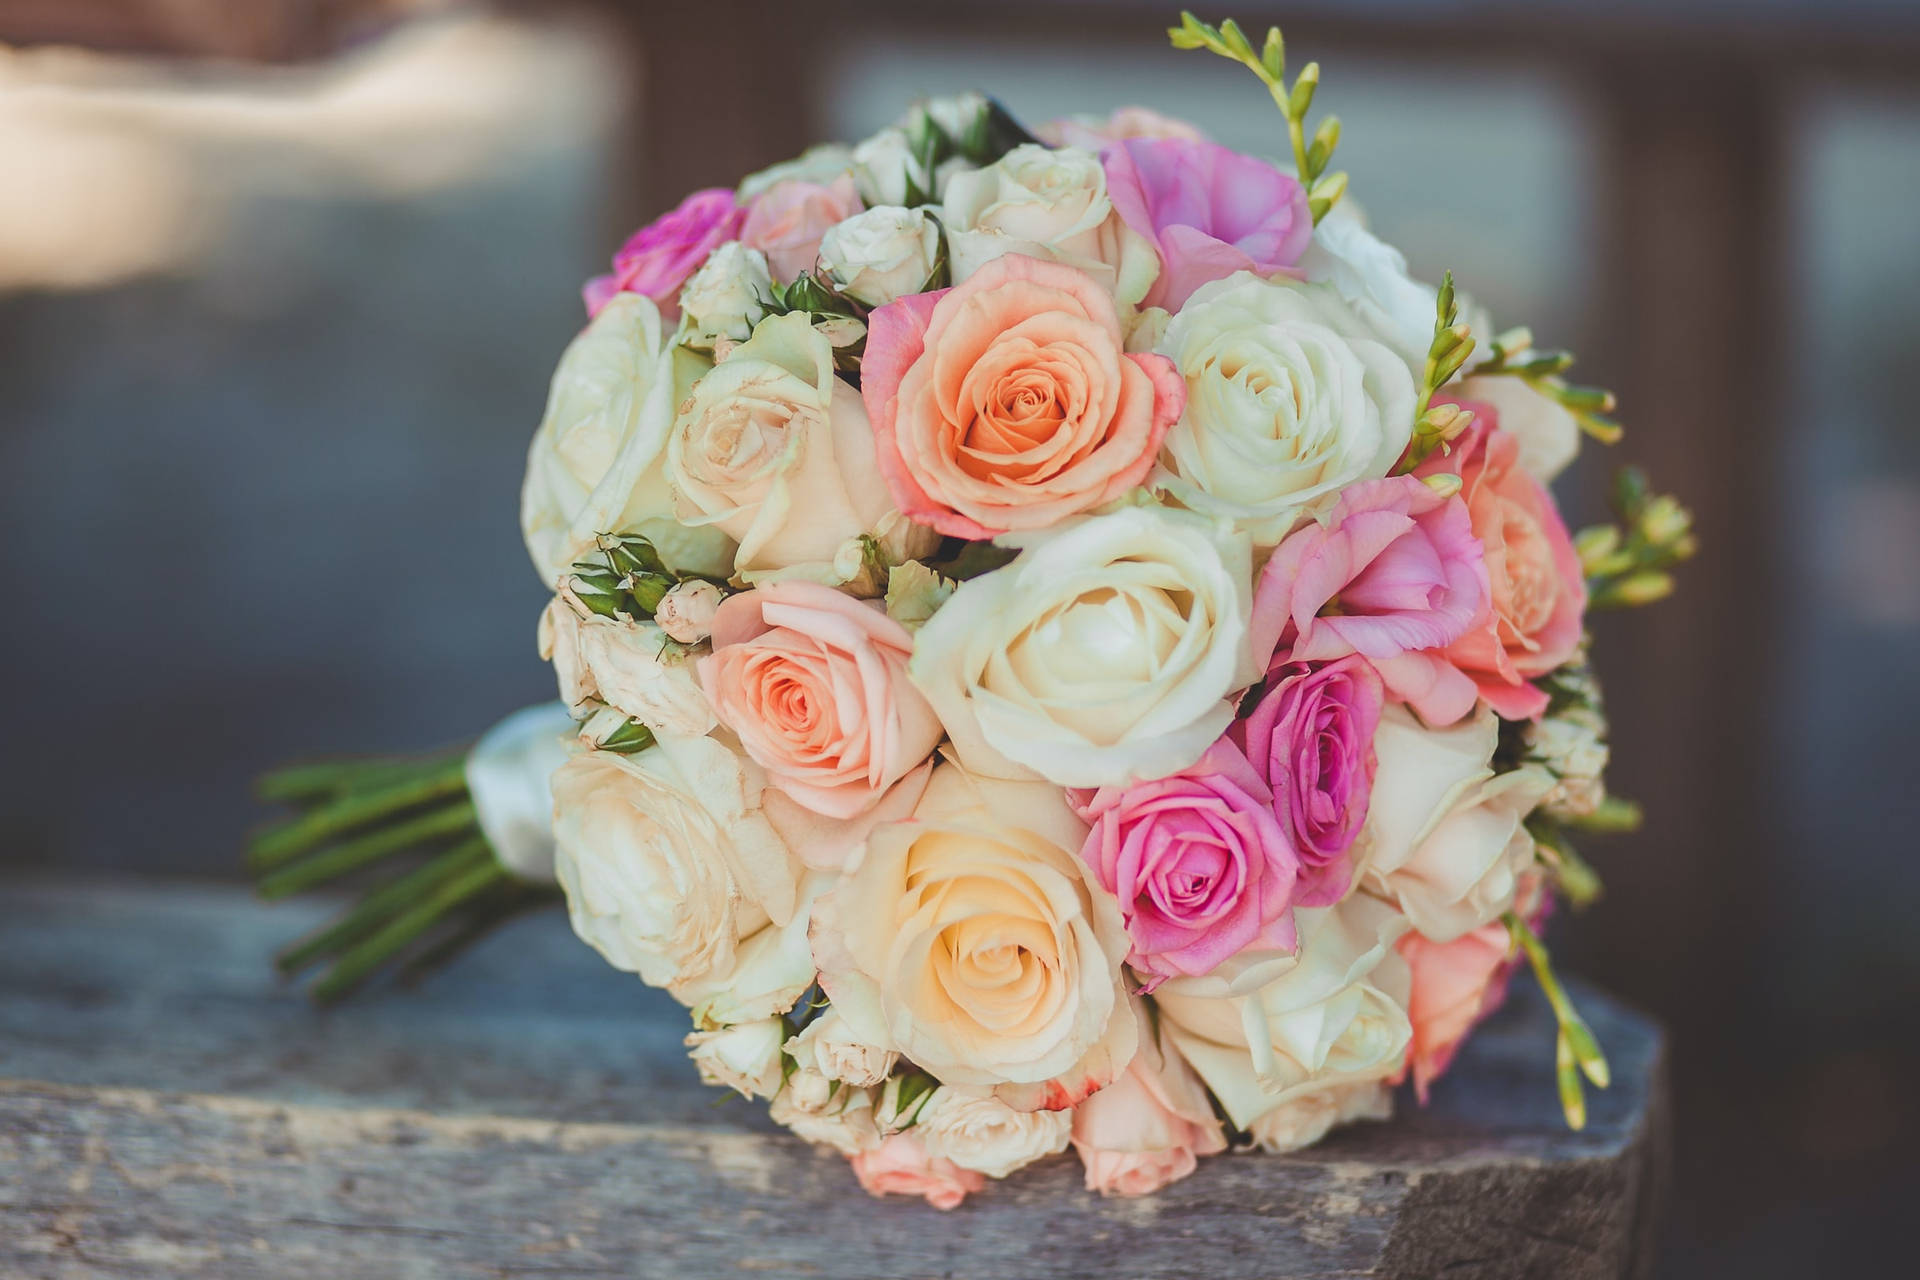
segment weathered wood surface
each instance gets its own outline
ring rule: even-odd
[[[377,994],[321,1014],[267,976],[267,953],[318,918],[310,907],[260,908],[235,891],[0,882],[0,1276],[8,1280],[203,1280],[665,1277],[1012,1280],[1049,1278],[1587,1277],[1644,1275],[1664,1151],[1662,1041],[1655,1027],[1591,992],[1580,993],[1617,1073],[1582,1135],[1561,1126],[1550,1072],[1551,1022],[1524,980],[1511,1007],[1480,1033],[1423,1112],[1406,1103],[1395,1122],[1348,1129],[1299,1157],[1227,1156],[1205,1162],[1194,1177],[1147,1201],[1103,1201],[1084,1192],[1071,1156],[1023,1172],[945,1215],[916,1202],[867,1199],[839,1160],[778,1133],[754,1104],[716,1104],[683,1058],[681,1011],[577,945],[557,917],[524,921],[421,991]]]

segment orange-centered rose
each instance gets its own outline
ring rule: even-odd
[[[981,540],[1011,530],[1043,527],[1118,497],[1143,481],[1184,402],[1184,384],[1165,356],[1126,353],[1114,300],[1082,270],[1018,255],[996,258],[952,290],[906,296],[872,313],[862,368],[862,389],[878,442],[880,469],[901,512],[949,535]]]

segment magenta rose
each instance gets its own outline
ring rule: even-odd
[[[1313,226],[1307,194],[1301,184],[1269,163],[1208,141],[1177,138],[1123,138],[1102,152],[1110,200],[1127,225],[1156,244],[1163,269],[1144,303],[1176,311],[1200,285],[1245,270],[1266,276],[1293,267],[1310,242]]]
[[[1295,906],[1330,906],[1344,897],[1351,880],[1350,850],[1365,820],[1376,768],[1373,740],[1380,718],[1384,690],[1379,676],[1364,658],[1352,656],[1319,667],[1284,663],[1269,671],[1269,685],[1251,714],[1237,729],[1250,764],[1274,794],[1274,809],[1298,857],[1301,872],[1292,897]]]
[[[1311,524],[1287,537],[1270,558],[1256,588],[1251,627],[1255,654],[1272,648],[1275,662],[1327,662],[1359,653],[1380,673],[1387,692],[1409,705],[1429,726],[1448,726],[1470,713],[1479,695],[1474,679],[1441,650],[1486,622],[1490,603],[1488,571],[1465,504],[1458,495],[1445,498],[1411,475],[1355,483],[1344,491],[1324,524]]]
[[[1273,809],[1273,794],[1237,746],[1223,738],[1189,769],[1158,780],[1079,793],[1078,809],[1091,828],[1080,854],[1104,887],[1117,897],[1132,947],[1127,961],[1146,979],[1146,991],[1170,977],[1203,975],[1250,946],[1287,951],[1297,943],[1290,903],[1300,863]]]
[[[669,318],[677,316],[679,290],[716,247],[736,237],[744,217],[730,189],[712,188],[693,192],[674,209],[635,232],[615,255],[612,274],[592,278],[582,290],[590,316],[596,314],[616,292],[636,292],[651,298]]]

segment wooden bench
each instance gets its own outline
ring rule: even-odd
[[[1474,1039],[1424,1111],[1406,1100],[1393,1123],[1350,1128],[1298,1157],[1235,1155],[1204,1161],[1197,1175],[1149,1200],[1104,1200],[1083,1191],[1077,1161],[1065,1156],[994,1185],[953,1213],[863,1195],[841,1161],[773,1128],[761,1108],[701,1087],[683,1053],[684,1014],[667,999],[603,965],[554,914],[521,922],[415,992],[376,991],[341,1009],[319,1012],[269,975],[268,953],[321,918],[311,905],[263,908],[235,889],[0,880],[0,1276],[8,1280],[584,1278],[599,1277],[1041,1280],[1045,1278],[1604,1277],[1646,1275],[1662,1177],[1666,1133],[1661,1032],[1590,990],[1576,994],[1613,1061],[1615,1087],[1591,1096],[1587,1131],[1565,1130],[1552,1084],[1552,1022],[1528,979],[1517,980],[1512,1004]]]

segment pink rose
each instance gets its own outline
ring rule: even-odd
[[[613,273],[590,280],[582,291],[590,315],[597,315],[608,299],[622,291],[642,294],[652,299],[669,319],[678,315],[678,291],[714,249],[736,236],[743,216],[730,189],[712,188],[693,192],[674,209],[634,233],[613,258]]]
[[[1171,976],[1202,976],[1248,947],[1291,951],[1296,941],[1290,902],[1300,862],[1274,812],[1274,795],[1233,742],[1222,739],[1188,770],[1153,781],[1078,793],[1076,807],[1091,827],[1080,854],[1103,886],[1117,898],[1132,947],[1127,961],[1145,977],[1147,991]]]
[[[1445,499],[1411,475],[1355,483],[1343,491],[1325,524],[1312,524],[1293,533],[1275,549],[1256,588],[1251,628],[1255,654],[1273,648],[1275,662],[1325,662],[1357,653],[1369,659],[1389,692],[1409,705],[1429,726],[1451,725],[1471,711],[1478,697],[1476,683],[1447,656],[1445,647],[1487,622],[1489,606],[1488,570],[1465,503],[1458,494]]]
[[[1008,530],[1043,527],[1122,495],[1146,479],[1166,433],[1184,406],[1184,383],[1165,356],[1127,353],[1113,299],[1080,270],[1019,255],[995,258],[953,289],[903,297],[871,314],[862,371],[862,390],[879,445],[880,469],[901,512],[946,534],[980,540]]]
[[[752,200],[739,233],[740,240],[748,246],[766,254],[774,279],[788,282],[815,267],[821,241],[831,227],[861,211],[862,205],[851,176],[843,174],[826,185],[792,178],[778,183]]]
[[[1128,226],[1157,244],[1163,269],[1145,303],[1177,311],[1200,285],[1245,270],[1268,276],[1293,267],[1310,242],[1314,229],[1306,192],[1299,182],[1269,163],[1209,142],[1178,138],[1126,138],[1102,152],[1110,199]]]
[[[1349,656],[1319,667],[1285,663],[1269,670],[1269,684],[1254,711],[1236,730],[1254,770],[1273,789],[1274,808],[1298,857],[1301,873],[1292,897],[1296,906],[1330,906],[1345,896],[1352,874],[1349,852],[1366,819],[1376,766],[1373,738],[1381,715],[1383,692],[1380,678],[1364,658]]]
[[[1137,106],[1125,106],[1116,109],[1105,119],[1089,116],[1068,117],[1044,123],[1035,130],[1035,135],[1051,147],[1071,146],[1096,153],[1109,143],[1129,139],[1177,139],[1196,142],[1205,141],[1205,133],[1190,123],[1163,115],[1149,108]]]
[[[928,757],[943,734],[933,710],[906,676],[912,636],[878,607],[817,583],[793,579],[730,596],[713,615],[712,654],[699,662],[700,679],[717,717],[737,734],[747,755],[767,771],[769,784],[808,810],[841,820],[866,812]]]
[[[1150,1194],[1193,1173],[1198,1157],[1222,1152],[1227,1145],[1222,1128],[1197,1077],[1175,1050],[1151,1038],[1143,1042],[1125,1073],[1109,1086],[1091,1095],[1074,1108],[1071,1141],[1084,1166],[1087,1189],[1106,1195],[1137,1196]]]
[[[950,1210],[961,1204],[967,1194],[983,1189],[986,1181],[982,1174],[961,1168],[948,1159],[928,1156],[920,1137],[910,1130],[888,1135],[877,1148],[852,1155],[850,1162],[862,1188],[875,1197],[891,1194],[922,1195],[935,1209]]]
[[[1473,532],[1484,548],[1492,606],[1487,620],[1446,647],[1445,657],[1475,680],[1481,697],[1500,715],[1511,720],[1536,719],[1547,709],[1548,696],[1528,681],[1563,665],[1579,645],[1587,594],[1580,560],[1550,493],[1520,465],[1519,439],[1498,429],[1497,410],[1485,403],[1454,401],[1475,414],[1474,421],[1454,443],[1450,456],[1434,455],[1415,472],[1419,475],[1458,473]]]

